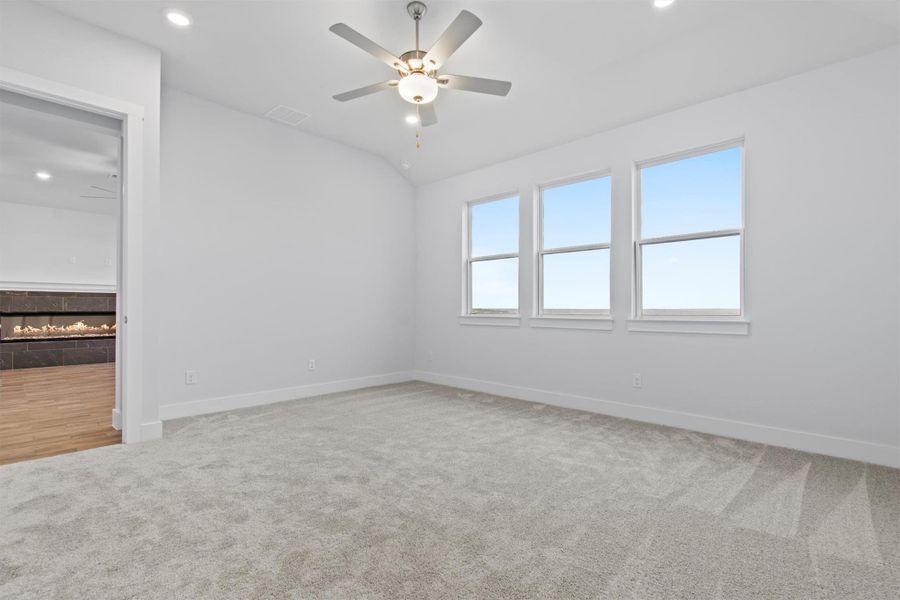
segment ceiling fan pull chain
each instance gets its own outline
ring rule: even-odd
[[[417,102],[416,106],[417,114],[416,131],[415,136],[416,134],[416,146],[417,150],[420,149],[420,128],[421,120],[419,108],[420,106]]]

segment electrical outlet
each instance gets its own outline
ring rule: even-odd
[[[198,382],[198,376],[197,371],[191,370],[185,370],[185,385],[196,385]]]
[[[640,373],[633,373],[632,376],[632,387],[635,388],[642,388],[642,377]]]
[[[308,370],[313,372],[316,368],[316,363],[315,359],[309,359],[308,362]]]

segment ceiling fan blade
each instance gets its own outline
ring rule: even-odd
[[[423,60],[428,71],[440,68],[459,47],[482,25],[482,21],[469,11],[463,10],[443,33],[433,47],[428,51]]]
[[[427,127],[437,123],[437,119],[433,101],[430,103],[418,105],[418,109],[420,122],[423,127]]]
[[[382,47],[350,27],[343,23],[338,23],[328,28],[332,32],[365,51],[394,69],[399,69],[403,71],[409,71],[402,61]]]
[[[397,86],[397,80],[390,80],[380,83],[374,84],[335,95],[333,98],[339,101],[343,102],[382,91]]]
[[[507,96],[511,88],[511,82],[491,79],[458,75],[440,75],[437,82],[446,88],[503,96]]]

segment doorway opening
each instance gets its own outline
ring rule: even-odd
[[[119,115],[99,113],[41,96],[41,90],[25,93],[0,85],[0,314],[0,464],[14,462],[120,443],[123,439],[123,399],[122,293],[124,167],[123,120]]]

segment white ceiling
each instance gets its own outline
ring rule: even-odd
[[[19,203],[105,214],[116,214],[118,210],[119,124],[113,119],[28,98],[8,92],[0,92],[0,201]],[[34,176],[39,170],[52,174],[52,179],[43,182]],[[81,196],[101,196],[105,198],[85,198]]]
[[[404,174],[417,185],[545,148],[640,119],[896,44],[900,27],[900,3],[894,0],[869,1],[679,0],[665,10],[654,9],[651,0],[520,2],[498,1],[430,2],[422,27],[422,46],[428,48],[461,9],[471,10],[484,24],[448,62],[443,72],[511,80],[514,86],[506,98],[443,89],[435,104],[440,123],[423,131],[422,148],[416,151],[413,128],[402,119],[414,109],[391,91],[339,104],[331,95],[391,78],[394,73],[386,66],[328,31],[330,24],[344,22],[396,54],[413,48],[413,24],[405,10],[406,2],[280,1],[195,2],[49,0],[44,3],[61,11],[160,48],[163,53],[163,83],[251,114],[261,115],[279,103],[313,115],[298,128],[376,153],[398,168],[403,159],[411,164]],[[176,30],[162,18],[164,8],[185,9],[195,21],[188,30]]]

